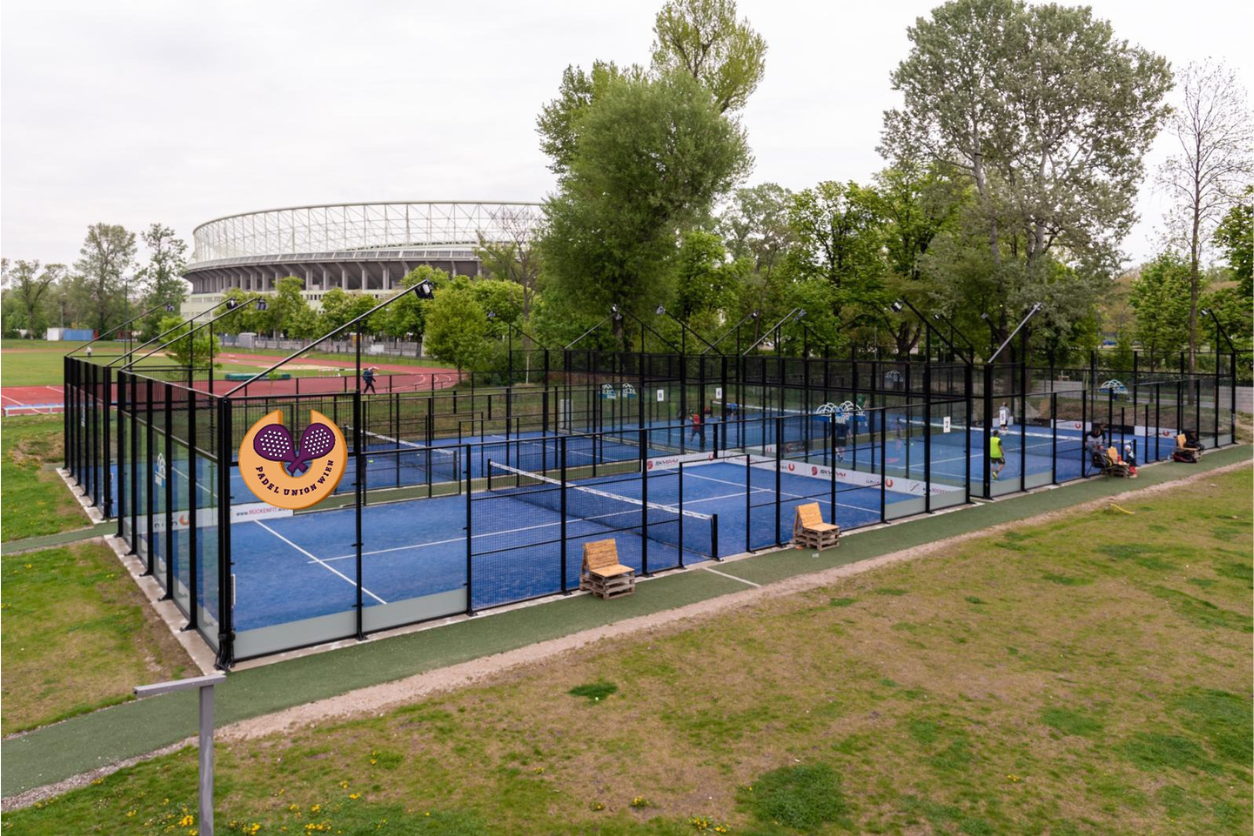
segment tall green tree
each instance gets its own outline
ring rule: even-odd
[[[76,308],[86,314],[87,319],[97,331],[104,332],[112,325],[122,321],[125,312],[129,307],[127,298],[135,262],[136,248],[135,234],[118,225],[98,223],[90,226],[80,252],[80,258],[74,263],[74,272],[71,282],[71,292]]]
[[[574,156],[559,191],[545,203],[546,232],[538,243],[548,276],[563,296],[588,312],[607,311],[615,304],[633,311],[650,311],[665,298],[669,262],[678,249],[678,235],[706,213],[715,197],[726,192],[748,170],[749,158],[743,131],[721,114],[710,94],[688,75],[676,74],[655,80],[620,79],[612,83],[579,120],[580,128]]]
[[[204,328],[191,335],[191,331],[196,325],[189,325],[178,315],[166,314],[158,323],[155,335],[170,331],[163,341],[170,341],[162,351],[177,366],[194,366],[199,369],[208,369],[211,358],[221,356],[220,346],[215,325],[215,335],[210,335],[210,329]],[[214,361],[214,367],[218,368],[221,364]]]
[[[793,196],[792,191],[773,183],[765,183],[758,186],[736,189],[717,224],[733,263],[728,271],[736,276],[736,299],[729,312],[729,326],[756,311],[760,314],[753,322],[751,343],[761,336],[762,320],[777,321],[786,311],[783,299],[788,279],[787,270],[783,269],[791,251],[796,245],[796,236],[789,222],[789,210]]]
[[[711,92],[721,113],[743,108],[763,77],[767,46],[765,40],[751,28],[747,19],[737,20],[735,0],[671,0],[659,12],[655,21],[652,67],[660,77],[676,71],[686,72]]]
[[[1179,77],[1183,100],[1170,117],[1169,132],[1178,144],[1179,152],[1168,159],[1159,170],[1158,181],[1173,201],[1165,217],[1167,244],[1187,254],[1190,272],[1189,351],[1189,372],[1196,369],[1199,299],[1202,292],[1204,252],[1225,212],[1235,204],[1254,171],[1254,123],[1248,110],[1246,93],[1236,71],[1209,61],[1189,64]]]
[[[424,347],[425,352],[439,360],[454,364],[459,372],[478,370],[488,359],[488,322],[485,311],[474,298],[468,287],[442,289],[437,292],[428,309]]]
[[[41,267],[38,261],[17,260],[11,264],[4,258],[1,283],[5,289],[6,298],[10,300],[11,307],[7,315],[14,321],[6,322],[5,330],[24,329],[31,338],[41,338],[49,325],[49,303],[52,297],[51,291],[65,278],[66,266],[59,264],[49,264]]]
[[[144,309],[163,306],[145,318],[141,325],[145,340],[161,332],[157,329],[164,314],[164,305],[173,305],[177,312],[188,296],[187,283],[182,277],[186,264],[186,243],[175,235],[174,230],[155,222],[140,234],[141,239],[149,251],[149,262],[137,271],[136,279],[144,291],[143,305]]]
[[[874,192],[851,182],[847,184],[826,181],[794,195],[789,211],[789,222],[798,243],[790,255],[793,268],[799,278],[822,278],[831,284],[836,315],[846,306],[877,309],[883,305],[883,282],[886,266],[882,254],[884,243],[882,223],[875,210]]]
[[[287,276],[276,281],[275,290],[268,298],[269,329],[277,336],[281,334],[295,335],[291,333],[294,324],[306,322],[307,318],[305,313],[310,307],[308,301],[303,294],[304,280],[295,276]]]
[[[1246,186],[1239,202],[1224,215],[1215,232],[1215,243],[1223,254],[1232,277],[1238,284],[1238,294],[1247,299],[1254,297],[1254,187]]]
[[[1167,115],[1164,99],[1172,79],[1165,59],[1116,38],[1109,22],[1094,18],[1090,8],[1026,4],[1020,0],[952,0],[908,28],[912,51],[890,76],[895,89],[903,95],[903,106],[886,112],[881,151],[893,161],[919,161],[972,186],[977,199],[965,222],[978,227],[988,255],[988,290],[981,295],[1004,300],[991,314],[998,337],[1005,337],[1019,311],[1031,304],[1024,285],[1051,283],[1051,260],[1063,261],[1077,277],[1114,276],[1119,260],[1118,246],[1135,219],[1134,201],[1143,170],[1143,157]],[[1046,308],[1042,322],[1054,314]]]
[[[1190,268],[1186,261],[1174,253],[1165,253],[1142,267],[1140,276],[1132,282],[1130,303],[1136,313],[1136,338],[1148,354],[1151,366],[1186,347],[1189,338]]]

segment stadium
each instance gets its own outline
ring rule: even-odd
[[[319,306],[322,294],[334,288],[380,296],[391,293],[405,274],[419,265],[428,265],[455,275],[479,275],[481,262],[474,249],[482,243],[509,243],[529,240],[540,220],[539,203],[503,202],[415,201],[350,203],[301,206],[242,213],[214,219],[198,226],[193,233],[194,252],[183,277],[191,284],[191,293],[183,309],[185,316],[198,315],[223,301],[223,293],[233,288],[257,292],[274,291],[276,280],[290,275],[302,278],[310,305]]]

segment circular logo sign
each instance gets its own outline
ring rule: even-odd
[[[241,444],[239,458],[241,475],[248,488],[263,502],[282,509],[299,510],[313,506],[331,494],[338,485],[345,471],[347,460],[347,445],[340,429],[330,420],[316,410],[310,410],[310,422],[300,434],[298,445],[292,433],[283,423],[283,412],[277,409],[255,423],[245,435]]]

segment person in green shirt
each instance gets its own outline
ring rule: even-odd
[[[1001,436],[999,430],[995,430],[991,433],[989,454],[992,467],[991,473],[994,480],[998,480],[1000,473],[1005,465],[1005,460]]]

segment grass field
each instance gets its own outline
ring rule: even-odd
[[[590,648],[376,716],[218,746],[218,820],[221,833],[815,833],[1250,833],[1252,643],[1251,469],[1247,468],[1142,498],[1123,509],[1076,513],[959,543],[923,560],[864,573],[829,587]],[[185,832],[195,824],[195,751],[187,750],[127,769],[48,803],[5,815],[4,829],[16,834]]]
[[[0,435],[0,536],[5,542],[81,528],[92,524],[82,509],[53,468],[63,463],[63,418],[59,415],[4,418]]]
[[[0,642],[4,660],[2,732],[7,735],[131,699],[133,686],[198,673],[185,652],[162,623],[108,546],[98,543],[89,543],[5,557],[0,559],[4,593],[4,628]]]

